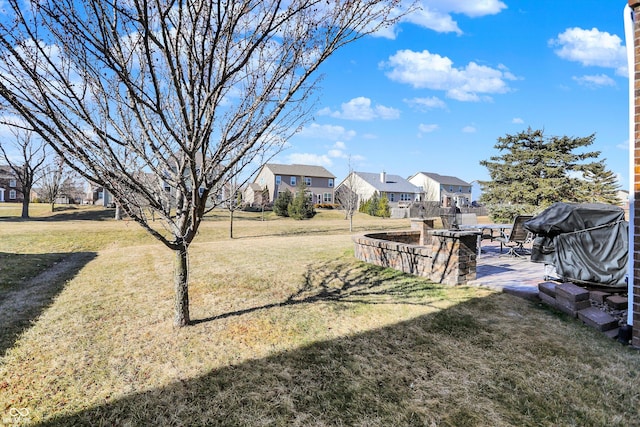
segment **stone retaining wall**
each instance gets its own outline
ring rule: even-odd
[[[411,274],[427,278],[435,282],[453,285],[460,285],[476,278],[476,254],[477,232],[426,229],[411,231],[372,233],[353,237],[356,258],[369,263],[402,271]],[[426,243],[420,246],[421,241]]]

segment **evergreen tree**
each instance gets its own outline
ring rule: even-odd
[[[379,197],[377,192],[375,192],[369,200],[368,208],[366,213],[370,215],[371,216],[376,216],[378,211],[379,203]]]
[[[601,203],[616,204],[620,203],[617,194],[620,185],[618,184],[616,175],[611,171],[606,169],[603,160],[592,165],[584,174],[584,178],[586,182],[586,190],[584,197],[584,201],[595,203]]]
[[[315,214],[314,206],[311,199],[306,191],[306,186],[302,181],[297,187],[296,193],[288,206],[288,215],[292,218],[300,220],[313,217]]]
[[[274,202],[273,210],[276,215],[284,217],[288,217],[289,215],[288,209],[289,205],[293,199],[293,195],[289,189],[287,189],[283,192],[278,194],[278,195]]]
[[[546,207],[557,201],[576,202],[585,202],[587,182],[583,177],[586,172],[597,169],[597,161],[588,161],[599,157],[600,151],[577,151],[593,144],[595,136],[579,137],[556,136],[546,137],[541,130],[529,130],[517,134],[500,137],[494,147],[502,153],[479,163],[488,169],[491,180],[480,182],[483,192],[480,200],[489,205],[518,205],[530,213],[537,209]]]
[[[376,216],[384,218],[388,218],[391,216],[390,212],[390,208],[389,201],[386,195],[384,195],[379,199],[378,206],[376,213]]]

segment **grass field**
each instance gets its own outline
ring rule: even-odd
[[[123,425],[330,426],[624,426],[640,424],[640,354],[563,315],[527,301],[481,288],[445,286],[355,261],[348,223],[340,212],[325,211],[305,222],[253,214],[238,214],[234,228],[235,239],[229,239],[227,215],[220,211],[206,219],[190,253],[190,287],[192,327],[172,328],[172,254],[131,222],[110,220],[111,211],[93,208],[79,208],[50,212],[35,206],[32,221],[19,220],[19,208],[0,205],[0,302],[7,301],[38,273],[50,271],[74,254],[81,254],[79,267],[51,282],[39,308],[24,313],[8,310],[0,314],[0,424],[116,426]],[[409,221],[355,217],[356,231],[409,228]]]

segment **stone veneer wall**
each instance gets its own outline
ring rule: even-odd
[[[354,237],[355,249],[355,257],[363,261],[384,267],[391,268],[430,279],[435,282],[453,285],[460,285],[476,278],[476,253],[477,233],[472,232],[441,230],[427,230],[426,232],[416,231],[373,233]],[[426,241],[426,245],[420,245],[420,241]]]
[[[634,157],[633,188],[629,189],[634,193],[634,205],[631,207],[634,211],[634,223],[632,223],[634,239],[632,257],[629,258],[633,260],[633,310],[632,343],[633,347],[640,347],[640,224],[636,223],[640,216],[640,203],[638,203],[640,195],[640,19],[636,19],[640,16],[640,1],[636,0],[628,0],[629,7],[633,9],[635,17],[633,25],[634,40],[635,62],[633,71],[634,91],[634,136],[633,140],[634,148]]]

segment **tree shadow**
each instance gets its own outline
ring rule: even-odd
[[[23,283],[15,284],[4,283],[0,290],[0,358],[15,344],[21,334],[30,327],[33,323],[52,303],[55,298],[64,288],[67,282],[73,278],[85,265],[98,255],[92,252],[80,252],[71,254],[14,254],[10,257],[2,256],[4,260],[11,259],[11,262],[22,263],[29,265],[35,265],[43,259],[56,259],[61,260],[33,277],[24,279]]]
[[[530,342],[514,340],[511,331],[500,326],[510,321],[504,313],[509,296],[492,294],[486,297],[469,300],[443,310],[373,330],[329,340],[216,369],[195,377],[177,380],[168,385],[127,395],[42,422],[40,426],[149,425],[177,426],[188,425],[227,426],[279,425],[347,426],[351,425],[402,426],[432,425],[453,426],[515,425],[524,426],[549,425],[565,425],[577,419],[584,421],[581,425],[598,425],[599,416],[607,417],[607,411],[633,411],[633,393],[626,393],[624,398],[607,398],[607,408],[587,415],[579,408],[566,404],[567,383],[574,393],[582,387],[594,387],[588,376],[576,376],[563,382],[552,376],[541,377],[541,381],[522,381],[523,372],[516,368],[524,355],[529,355],[529,372],[546,369],[550,363],[563,364],[563,369],[570,369],[571,362],[559,363],[559,355],[571,356],[576,349],[569,349],[562,340],[550,340],[534,358]],[[531,333],[554,316],[534,307],[527,311],[527,323],[523,327]],[[496,365],[513,367],[508,374]]]
[[[193,325],[239,316],[262,310],[279,307],[309,304],[320,302],[335,302],[351,304],[411,304],[427,306],[440,299],[443,285],[433,283],[423,278],[414,276],[395,270],[358,262],[346,262],[338,259],[308,266],[301,284],[297,290],[282,301],[272,303],[239,310],[192,321]]]
[[[18,215],[6,216],[0,216],[0,221],[5,222],[29,222],[33,221],[40,222],[59,222],[73,220],[102,221],[110,220],[114,219],[115,213],[115,209],[109,208],[82,208],[72,205],[63,205],[61,206],[56,206],[53,212],[46,216],[41,217],[37,216],[31,216],[28,218],[22,218]]]

